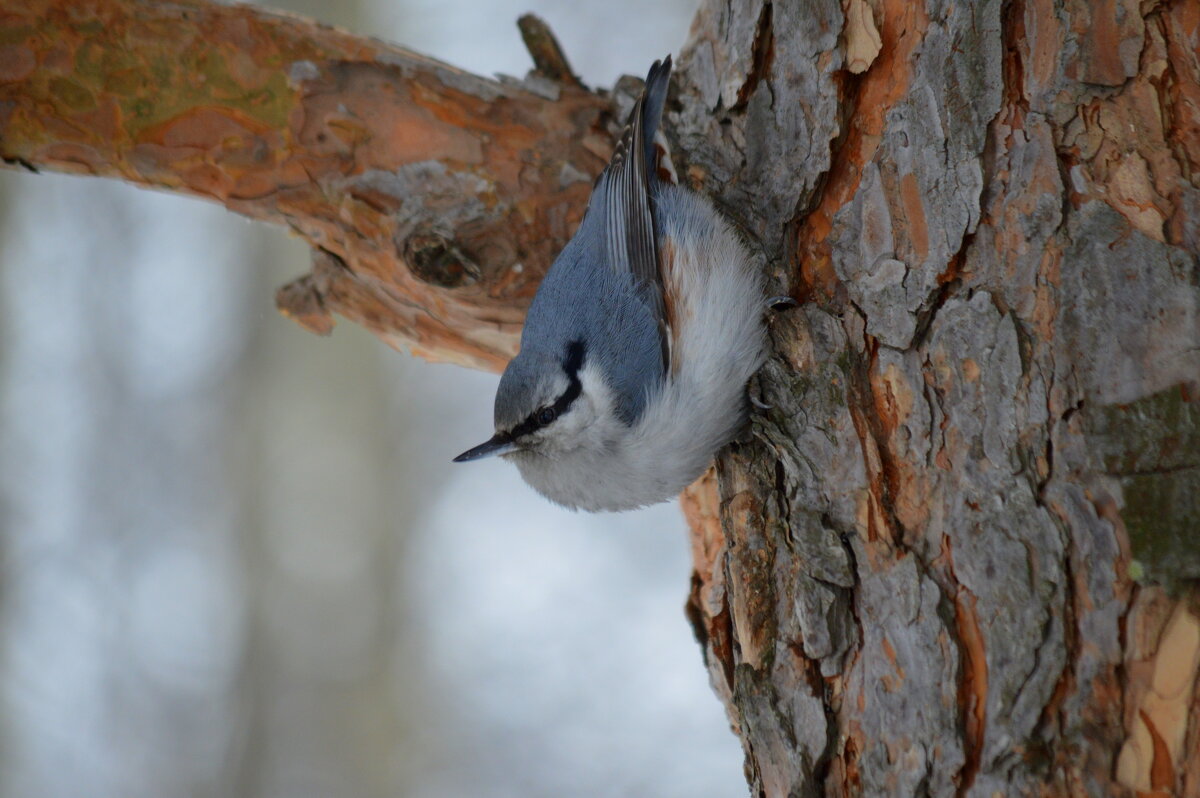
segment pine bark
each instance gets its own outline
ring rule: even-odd
[[[680,178],[713,197],[746,231],[776,294],[791,294],[800,305],[770,314],[773,355],[752,388],[771,406],[684,497],[696,564],[688,608],[714,686],[746,751],[746,773],[754,795],[1200,794],[1200,293],[1200,4],[1127,0],[807,0],[705,2],[679,60],[666,126]],[[192,2],[150,7],[128,0],[24,3],[0,2],[0,152],[10,164],[111,176],[209,197],[250,216],[289,225],[314,244],[315,272],[280,293],[282,309],[321,332],[335,311],[425,355],[497,369],[514,350],[521,317],[540,276],[574,227],[631,90],[590,94],[541,38],[542,74],[504,84],[473,77],[405,51],[264,11]]]
[[[218,201],[236,213],[289,227],[314,246],[313,273],[279,292],[279,308],[315,332],[329,333],[335,313],[362,324],[386,341],[436,359],[499,371],[515,351],[524,311],[545,269],[581,217],[592,182],[611,150],[611,101],[575,86],[535,77],[520,83],[479,78],[416,53],[299,18],[245,6],[225,6],[194,0],[159,4],[134,0],[2,0],[0,12],[0,154],[9,165],[111,177]]]

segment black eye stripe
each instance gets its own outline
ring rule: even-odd
[[[552,405],[536,410],[510,431],[511,438],[519,438],[553,422],[554,419],[565,413],[582,392],[582,386],[578,374],[584,363],[586,352],[585,344],[577,339],[568,345],[566,357],[562,364],[569,381],[568,387]],[[538,417],[546,410],[552,410],[555,417],[543,423]]]
[[[579,340],[575,340],[568,345],[567,352],[567,356],[563,364],[564,370],[568,373],[569,378],[574,379],[583,365],[585,357],[585,346],[583,342]]]

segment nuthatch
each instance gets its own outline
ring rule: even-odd
[[[703,473],[718,449],[737,435],[747,419],[746,382],[764,362],[763,285],[739,236],[704,197],[658,179],[654,138],[664,106],[671,68],[671,57],[653,65],[610,162],[596,182],[581,226],[548,271],[529,309],[518,355],[507,365],[494,402],[495,436],[455,458],[456,463],[498,454],[515,463],[526,481],[545,497],[566,507],[593,511],[630,509],[670,499]]]

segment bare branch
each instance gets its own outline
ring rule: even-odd
[[[194,0],[160,4],[121,0],[1,0],[0,19],[0,156],[11,166],[112,177],[216,200],[237,213],[289,226],[322,252],[318,271],[280,293],[281,308],[311,329],[328,331],[335,311],[424,356],[497,370],[514,351],[523,311],[544,271],[573,229],[609,147],[606,101],[573,85],[542,85],[539,95],[520,85],[482,79],[418,54],[291,16],[245,6],[222,6]]]

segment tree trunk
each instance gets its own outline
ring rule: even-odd
[[[852,0],[794,5],[749,2],[729,12],[710,3],[682,62],[684,110],[675,129],[706,188],[737,210],[762,243],[771,273],[806,304],[773,320],[774,356],[760,379],[771,410],[755,422],[754,442],[733,449],[718,462],[719,499],[709,484],[689,489],[697,565],[690,607],[712,676],[745,745],[750,780],[758,794],[1108,794],[1131,790],[1200,794],[1200,718],[1194,688],[1200,653],[1198,614],[1139,577],[1176,587],[1200,575],[1200,276],[1196,257],[1200,234],[1200,93],[1197,64],[1200,6],[1194,3],[906,2]]]
[[[1200,794],[1200,543],[1200,5],[1184,0],[837,1],[712,0],[702,7],[680,60],[666,126],[680,177],[715,198],[756,242],[773,291],[802,301],[770,318],[774,353],[754,388],[772,406],[684,497],[696,565],[688,607],[713,682],[745,747],[747,775],[754,795]],[[513,350],[521,314],[540,276],[577,221],[624,98],[586,93],[542,40],[542,75],[506,85],[471,77],[406,52],[260,11],[187,3],[145,8],[132,0],[46,1],[36,10],[5,0],[0,51],[0,154],[13,163],[117,176],[213,197],[248,215],[290,224],[319,252],[316,272],[280,295],[284,308],[324,331],[334,310],[431,355],[496,369]]]

